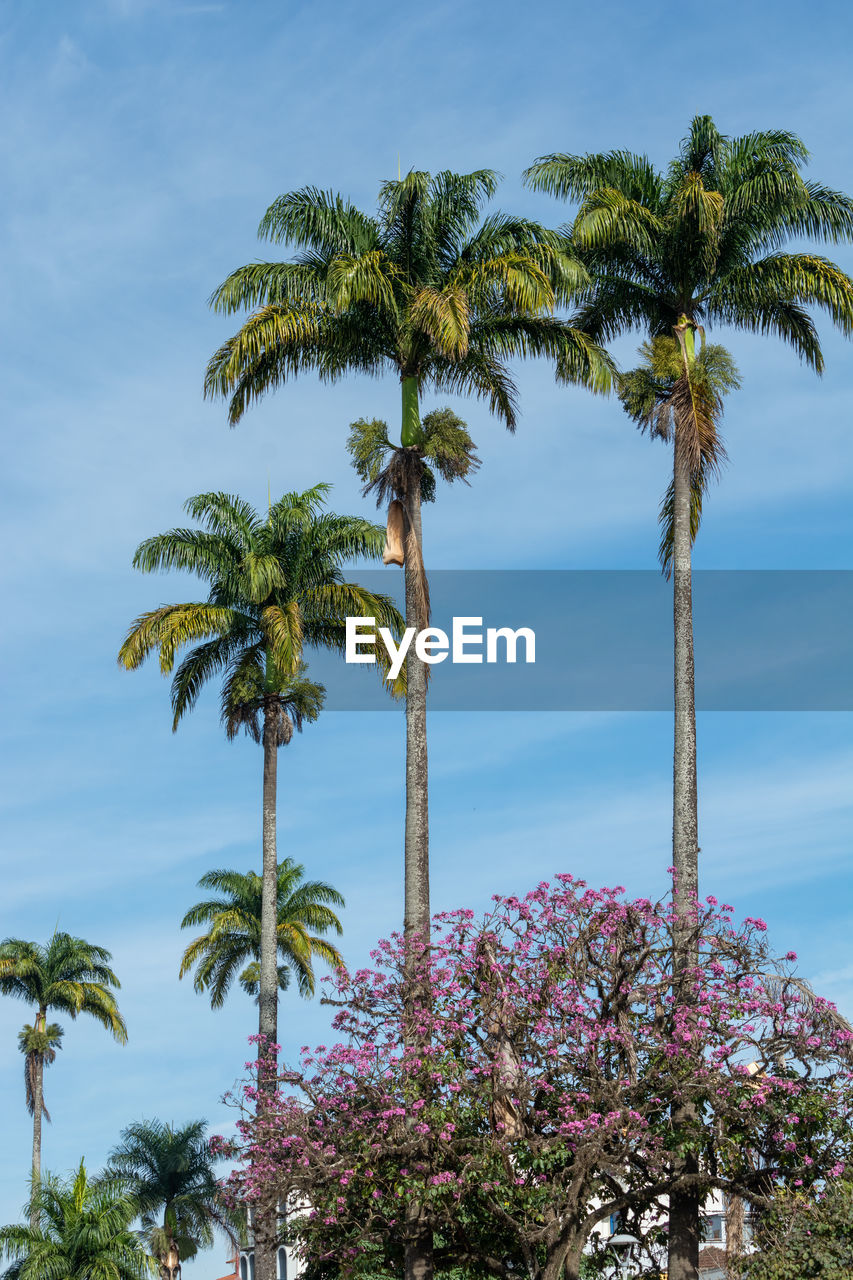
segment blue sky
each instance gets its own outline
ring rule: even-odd
[[[253,744],[223,741],[212,695],[173,737],[165,685],[156,672],[119,673],[114,656],[129,621],[143,609],[186,594],[188,582],[137,576],[129,561],[140,539],[176,523],[188,494],[221,487],[263,504],[267,493],[331,480],[338,511],[368,511],[342,445],[353,417],[397,414],[395,385],[354,378],[328,389],[308,378],[275,395],[229,432],[222,406],[201,399],[203,367],[230,324],[207,311],[206,298],[230,269],[263,254],[253,232],[275,195],[307,183],[336,188],[369,209],[380,181],[402,168],[498,168],[505,176],[498,204],[557,225],[566,210],[522,188],[519,173],[540,153],[628,147],[666,164],[693,113],[710,113],[726,133],[781,126],[798,132],[812,150],[811,172],[834,187],[853,189],[849,6],[719,2],[709,6],[527,3],[182,3],[163,0],[78,0],[32,6],[11,0],[0,15],[4,406],[3,583],[3,933],[45,939],[56,924],[112,949],[131,1041],[122,1049],[82,1022],[66,1027],[65,1047],[47,1077],[46,1166],[63,1171],[83,1156],[96,1168],[126,1122],[148,1115],[178,1122],[204,1115],[220,1131],[232,1118],[218,1100],[240,1073],[255,1010],[238,992],[217,1015],[178,978],[180,919],[208,867],[258,864],[261,762]],[[492,892],[521,890],[559,869],[648,893],[662,891],[669,858],[670,723],[666,714],[435,714],[431,727],[434,906],[482,905]],[[800,951],[804,975],[853,1013],[850,714],[702,714],[700,721],[702,886],[767,921],[780,948]],[[519,368],[523,418],[513,439],[478,405],[459,402],[485,462],[472,490],[448,491],[426,515],[426,563],[433,568],[653,568],[668,454],[636,434],[615,404],[556,387],[546,367]],[[851,568],[851,348],[822,326],[828,372],[819,381],[773,342],[725,334],[745,380],[726,413],[730,468],[709,500],[696,561],[703,568]],[[281,755],[280,848],[346,893],[344,953],[354,963],[401,919],[402,722],[393,714],[328,714]],[[4,1157],[0,1177],[0,1222],[16,1219],[24,1196],[31,1135],[15,1034],[31,1012],[7,1000],[0,1004],[0,1090]],[[279,1015],[285,1050],[325,1035],[327,1011],[288,996]],[[188,1280],[222,1274],[223,1248],[187,1266]],[[841,246],[833,256],[853,271],[853,249]]]

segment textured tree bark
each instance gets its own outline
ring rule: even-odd
[[[39,1185],[41,1174],[41,1163],[44,1061],[43,1054],[35,1054],[33,1078],[33,1100],[34,1104],[33,1119],[32,1172],[32,1189],[34,1194]],[[35,1029],[42,1032],[46,1024],[46,1011],[39,1010],[35,1020]],[[39,1226],[39,1212],[34,1206],[30,1215],[30,1225],[33,1230],[37,1230]]]
[[[264,709],[263,748],[262,866],[262,891],[259,996],[259,1035],[263,1038],[259,1047],[269,1056],[259,1069],[259,1109],[264,1106],[265,1095],[273,1094],[276,1084],[276,1059],[269,1048],[277,1042],[278,967],[277,962],[277,862],[276,824],[278,738],[276,709],[268,699]],[[277,1259],[275,1214],[256,1213],[254,1229],[255,1280],[276,1280]]]
[[[417,934],[423,942],[428,942],[430,926],[428,786],[426,707],[427,681],[426,665],[416,656],[413,644],[407,656],[406,735],[406,802],[404,868],[404,935],[408,941]],[[404,1280],[432,1280],[434,1271],[432,1231],[421,1227],[421,1205],[409,1200],[406,1206],[407,1227],[404,1262]],[[420,568],[407,555],[405,566],[405,607],[407,627],[424,628],[428,621],[422,617],[423,592],[417,576]],[[419,428],[417,388],[412,378],[403,381],[403,426],[401,437],[403,444],[415,442]],[[411,485],[407,497],[407,514],[422,557],[421,495],[419,481]],[[417,982],[417,975],[410,970],[410,981]]]
[[[674,449],[673,594],[674,657],[673,853],[674,879],[673,905],[675,914],[673,966],[674,978],[699,961],[690,931],[698,888],[698,817],[692,596],[691,481],[683,437],[676,423]],[[668,1255],[668,1280],[698,1280],[700,1229],[700,1203],[695,1192],[682,1190],[673,1192],[670,1198]],[[675,1158],[675,1173],[680,1176],[697,1172],[698,1162],[693,1152]],[[673,1123],[676,1128],[690,1123],[693,1111],[687,1106],[674,1110]]]
[[[673,780],[673,864],[675,869],[674,906],[678,916],[689,917],[698,891],[698,826],[693,617],[690,511],[691,507],[691,481],[683,442],[676,426],[674,454],[673,591],[674,653],[674,757]]]
[[[725,1214],[726,1233],[725,1244],[726,1270],[728,1275],[734,1280],[737,1274],[739,1260],[743,1254],[744,1244],[745,1209],[743,1197],[736,1195],[730,1195],[726,1201]]]
[[[428,767],[426,713],[426,666],[416,655],[412,644],[407,657],[406,734],[406,791],[404,897],[404,931],[407,936],[418,933],[427,941],[430,924],[428,781]],[[415,569],[407,561],[405,571],[406,625],[418,629],[426,625],[426,620],[421,619],[419,596]],[[421,504],[419,488],[409,494],[409,516],[418,545],[422,548]]]

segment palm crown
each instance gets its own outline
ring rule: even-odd
[[[32,1189],[31,1216],[36,1225],[12,1225],[0,1228],[0,1252],[12,1260],[4,1275],[4,1280],[42,1280],[46,1277],[60,1277],[64,1280],[90,1280],[94,1277],[109,1277],[113,1280],[143,1280],[151,1275],[152,1265],[130,1225],[135,1214],[135,1203],[125,1187],[109,1179],[90,1179],[82,1161],[76,1175],[67,1181],[48,1174]]]
[[[195,967],[194,987],[199,994],[208,990],[213,1008],[221,1007],[235,976],[250,995],[258,992],[261,925],[262,877],[252,872],[245,873],[229,870],[214,870],[201,877],[199,887],[216,891],[220,896],[197,903],[184,915],[181,928],[208,925],[208,932],[195,939],[185,950],[180,969],[181,978]],[[343,963],[337,948],[320,935],[331,930],[340,935],[343,929],[333,908],[346,905],[340,893],[324,882],[303,880],[304,867],[287,858],[278,865],[276,922],[279,989],[286,990],[293,970],[300,994],[306,997],[314,994],[315,980],[312,960],[316,956],[335,968]]]
[[[214,1227],[220,1227],[233,1242],[235,1238],[234,1216],[223,1202],[203,1121],[191,1122],[179,1128],[156,1120],[133,1123],[123,1130],[120,1143],[110,1155],[108,1171],[130,1195],[135,1211],[141,1217],[143,1232],[154,1254],[163,1259],[175,1245],[181,1260],[191,1259],[200,1248],[208,1247],[214,1242]]]
[[[581,290],[577,322],[597,341],[607,341],[626,329],[640,328],[652,335],[670,334],[685,319],[695,326],[718,323],[782,338],[819,373],[824,361],[809,307],[818,306],[848,335],[853,327],[853,282],[832,261],[810,253],[781,251],[790,240],[806,238],[835,243],[853,237],[853,199],[800,175],[809,153],[799,138],[785,131],[762,131],[734,138],[722,136],[709,116],[697,116],[666,173],[658,172],[646,157],[620,150],[583,156],[555,154],[538,159],[524,175],[532,187],[581,202],[568,234],[573,250],[588,269],[592,282]]]
[[[24,1056],[25,1094],[27,1110],[32,1117],[35,1113],[38,1090],[36,1078],[39,1063],[48,1066],[54,1062],[64,1034],[62,1028],[55,1022],[43,1026],[26,1024],[18,1036],[19,1049]],[[42,1092],[41,1103],[41,1112],[46,1120],[50,1122],[50,1115]]]
[[[173,728],[195,704],[204,684],[223,673],[222,718],[230,737],[244,724],[251,731],[251,707],[267,694],[285,695],[301,677],[303,646],[310,645],[344,652],[346,615],[376,616],[378,623],[398,632],[403,622],[391,600],[345,580],[341,566],[347,558],[381,556],[385,531],[362,518],[322,512],[329,485],[319,484],[303,493],[288,493],[271,506],[265,520],[240,498],[222,493],[205,493],[187,501],[186,510],[205,525],[204,529],[177,528],[141,543],[133,564],[144,571],[175,568],[192,571],[211,585],[207,601],[166,605],[141,615],[133,624],[119,653],[119,662],[132,670],[157,648],[162,672],[172,672],[179,647],[196,643],[176,668],[172,684]],[[302,684],[296,692],[303,708],[298,717],[313,719],[323,698],[321,686]]]
[[[111,988],[120,988],[119,980],[109,965],[111,952],[65,933],[55,932],[46,946],[22,939],[8,938],[0,944],[0,993],[22,999],[35,1006],[42,1018],[49,1009],[68,1014],[73,1019],[82,1013],[92,1017],[113,1034],[117,1042],[126,1043],[126,1028]]]
[[[511,430],[517,422],[516,391],[506,362],[514,356],[545,355],[557,359],[560,376],[602,390],[609,386],[610,366],[607,356],[583,333],[547,313],[587,278],[583,268],[567,254],[561,237],[531,221],[495,213],[482,219],[482,208],[497,190],[497,175],[489,169],[467,174],[412,172],[381,185],[376,216],[367,215],[337,194],[309,187],[280,196],[268,209],[259,227],[259,237],[294,247],[297,256],[289,262],[257,262],[234,271],[212,296],[213,307],[226,314],[256,308],[240,330],[215,353],[207,369],[206,394],[230,396],[230,422],[236,425],[253,399],[309,368],[330,382],[351,371],[395,373],[415,395],[401,443],[418,444],[416,395],[424,386],[483,397]]]
[[[727,457],[720,430],[725,395],[741,386],[739,374],[731,354],[719,344],[704,344],[695,356],[687,374],[680,344],[675,337],[659,336],[641,344],[642,363],[634,369],[619,376],[619,397],[625,410],[642,431],[666,442],[672,442],[678,434],[686,439],[692,450],[688,463],[691,482],[690,537],[695,541],[701,521],[703,498],[710,480],[718,474]],[[673,560],[675,484],[672,479],[667,489],[660,508],[661,537],[659,555],[665,573],[669,577]]]

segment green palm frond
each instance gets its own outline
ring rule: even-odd
[[[68,1180],[48,1174],[33,1188],[29,1208],[36,1226],[13,1225],[0,1228],[0,1252],[12,1261],[4,1275],[22,1280],[145,1280],[156,1273],[156,1266],[146,1253],[131,1226],[136,1211],[132,1198],[118,1181],[107,1178],[90,1179],[82,1160],[76,1175]]]
[[[607,341],[634,327],[652,336],[669,335],[683,314],[694,324],[714,322],[780,337],[819,373],[824,363],[809,308],[821,308],[844,334],[853,334],[853,281],[833,263],[816,255],[781,252],[792,238],[806,237],[833,242],[853,239],[853,199],[801,176],[808,151],[794,134],[776,129],[732,138],[722,135],[708,115],[695,117],[667,173],[656,173],[646,157],[616,151],[589,156],[553,155],[540,158],[525,174],[532,187],[581,204],[566,237],[588,272],[591,283],[579,291],[574,323],[594,340]]]
[[[624,409],[642,431],[668,442],[674,438],[676,431],[685,443],[685,453],[689,460],[691,487],[691,533],[695,540],[701,521],[703,497],[712,478],[717,476],[727,457],[719,428],[722,417],[724,397],[741,386],[737,367],[729,352],[719,344],[708,344],[699,351],[687,373],[680,345],[675,338],[660,336],[644,343],[639,351],[643,361],[638,367],[619,376],[619,395]],[[671,482],[660,507],[661,539],[658,553],[665,573],[668,577],[672,564],[674,518],[674,486]]]
[[[214,1242],[214,1229],[222,1230],[233,1246],[237,1244],[240,1233],[233,1211],[225,1204],[215,1170],[215,1162],[205,1134],[206,1122],[199,1120],[177,1127],[155,1120],[133,1123],[123,1130],[119,1144],[110,1154],[107,1173],[116,1185],[123,1187],[141,1221],[143,1235],[160,1261],[176,1246],[181,1259],[185,1260]]]
[[[305,187],[298,191],[282,195],[270,206],[261,221],[258,230],[258,237],[278,243],[290,243],[298,247],[311,249],[322,255],[353,254],[374,249],[380,240],[376,223],[333,192],[325,192],[315,187]]]
[[[181,927],[209,924],[208,933],[194,940],[185,950],[180,973],[181,977],[195,968],[195,990],[207,992],[213,1007],[220,1007],[235,978],[247,992],[254,995],[259,965],[262,876],[252,872],[243,874],[231,869],[210,871],[199,882],[200,887],[220,892],[221,898],[198,903],[185,914]],[[304,868],[291,858],[279,862],[277,920],[280,987],[289,980],[281,976],[284,969],[290,970],[302,995],[309,996],[314,992],[313,956],[334,967],[342,963],[339,952],[322,936],[330,931],[340,934],[343,926],[333,908],[345,906],[343,896],[329,884],[321,881],[304,881]]]
[[[393,373],[402,381],[413,377],[420,388],[452,389],[482,397],[510,428],[516,424],[514,397],[505,367],[490,348],[477,345],[486,338],[487,320],[512,317],[544,319],[590,280],[565,237],[532,221],[494,212],[484,217],[484,207],[496,191],[498,176],[488,169],[465,174],[414,171],[381,185],[376,218],[361,214],[341,196],[310,187],[283,195],[270,207],[259,233],[302,251],[290,264],[257,263],[234,272],[212,297],[218,310],[252,310],[237,333],[217,350],[208,366],[204,394],[228,399],[230,424],[235,425],[254,401],[307,370],[313,370],[323,381],[333,381],[350,372]],[[552,345],[521,340],[512,355],[554,355]]]
[[[403,619],[388,598],[361,594],[357,584],[344,582],[342,565],[349,559],[382,557],[384,530],[361,517],[341,516],[324,510],[329,486],[321,483],[301,493],[286,493],[270,506],[266,521],[237,496],[220,493],[201,494],[188,501],[187,510],[207,525],[204,574],[210,584],[210,600],[163,606],[140,616],[130,629],[119,653],[119,663],[132,670],[157,650],[161,671],[172,672],[179,649],[188,649],[174,673],[171,690],[174,728],[195,705],[204,687],[217,677],[224,677],[222,711],[227,733],[233,737],[240,727],[259,733],[259,671],[273,678],[263,692],[281,694],[279,686],[295,677],[300,666],[307,622],[313,626],[309,642],[338,651],[347,609],[354,604],[374,607],[398,635]],[[150,549],[171,539],[161,539],[148,539],[138,554],[139,567],[151,571],[165,562]],[[323,697],[319,686],[312,685],[312,706],[316,709]],[[218,547],[222,552],[218,567],[214,556]],[[181,530],[181,546],[190,542]]]
[[[593,192],[606,188],[617,191],[630,200],[640,202],[652,210],[661,204],[663,196],[663,180],[645,156],[639,156],[626,151],[613,151],[576,157],[563,152],[541,157],[524,172],[524,180],[532,189],[550,194],[560,199],[580,200]]]
[[[126,1042],[127,1032],[112,990],[120,988],[119,980],[107,962],[112,958],[107,950],[57,930],[46,945],[10,937],[0,944],[0,994],[12,995],[36,1006],[43,1014],[51,1010],[63,1012],[75,1019],[80,1013],[92,1016],[109,1030],[120,1043]]]

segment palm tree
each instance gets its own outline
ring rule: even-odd
[[[398,633],[403,621],[391,600],[344,579],[341,564],[352,557],[377,558],[381,553],[385,531],[359,517],[333,515],[322,510],[330,485],[320,484],[302,493],[288,493],[271,505],[265,520],[239,497],[211,492],[189,499],[184,508],[206,528],[178,528],[144,541],[136,551],[133,564],[144,572],[167,569],[190,570],[209,583],[208,600],[162,606],[138,617],[131,627],[119,653],[119,663],[134,670],[157,648],[162,672],[172,672],[179,647],[192,646],[175,671],[172,683],[173,730],[194,706],[205,683],[222,675],[222,721],[230,739],[243,727],[263,743],[263,865],[259,989],[259,1033],[262,1049],[276,1044],[278,994],[276,919],[278,863],[276,845],[277,749],[300,727],[318,716],[325,690],[304,678],[303,648],[309,644],[343,653],[346,616],[371,616]],[[274,1063],[259,1073],[271,1088]]]
[[[426,627],[419,475],[426,439],[420,419],[420,398],[425,388],[480,396],[511,431],[518,422],[516,391],[506,362],[516,356],[545,355],[557,359],[559,377],[607,390],[611,367],[607,356],[582,333],[548,313],[587,277],[564,251],[560,237],[533,222],[496,213],[482,219],[482,209],[497,189],[497,174],[487,169],[467,174],[414,172],[381,185],[377,215],[370,217],[336,194],[309,187],[278,197],[261,220],[258,236],[296,249],[294,261],[255,263],[235,270],[213,294],[212,306],[226,314],[256,308],[237,333],[220,347],[209,363],[205,385],[207,395],[229,397],[229,422],[236,426],[251,402],[301,372],[312,368],[326,382],[353,372],[393,375],[401,385],[400,463],[408,468],[404,503],[393,512],[404,522],[406,625]],[[428,937],[430,917],[428,864],[429,848],[425,664],[411,654],[407,661],[406,729],[405,932]]]
[[[194,989],[199,993],[208,992],[212,1008],[221,1008],[235,977],[244,991],[253,996],[258,994],[261,945],[262,878],[252,871],[214,870],[203,875],[198,887],[215,891],[219,896],[199,902],[184,915],[181,928],[209,925],[208,931],[191,942],[183,954],[180,971],[181,979],[195,967]],[[327,883],[303,880],[304,868],[289,857],[279,864],[277,902],[278,990],[288,989],[292,973],[301,996],[310,998],[315,992],[314,956],[337,968],[343,963],[337,948],[321,935],[331,930],[340,936],[342,927],[332,908],[346,905],[340,893]]]
[[[118,978],[109,966],[112,957],[109,951],[63,932],[55,932],[46,946],[19,938],[8,938],[0,944],[0,993],[23,999],[35,1007],[35,1019],[19,1036],[19,1044],[26,1057],[27,1106],[33,1118],[32,1174],[34,1187],[38,1186],[41,1173],[42,1118],[45,1113],[43,1081],[44,1065],[52,1062],[63,1033],[59,1025],[47,1022],[48,1012],[55,1011],[67,1014],[73,1019],[81,1013],[91,1016],[109,1031],[120,1044],[126,1043],[127,1032],[112,989],[121,988]],[[39,1226],[34,1216],[30,1222],[34,1230]],[[38,1207],[33,1199],[34,1215]]]
[[[107,1171],[126,1191],[142,1224],[142,1230],[151,1252],[158,1262],[161,1280],[179,1280],[182,1262],[195,1256],[199,1249],[210,1247],[214,1240],[214,1228],[220,1228],[235,1245],[237,1240],[235,1215],[223,1204],[220,1186],[214,1171],[215,1160],[205,1136],[205,1121],[190,1122],[180,1129],[154,1119],[131,1124],[122,1131],[120,1144],[111,1152]]]
[[[33,1184],[29,1226],[17,1224],[0,1228],[0,1253],[12,1261],[3,1274],[3,1280],[92,1280],[95,1276],[115,1280],[146,1280],[153,1272],[151,1261],[130,1226],[136,1212],[134,1201],[125,1188],[110,1179],[89,1179],[83,1160],[73,1180],[62,1180],[49,1174]]]
[[[328,485],[320,484],[302,493],[288,493],[270,506],[265,520],[240,498],[221,493],[202,494],[187,501],[186,510],[206,527],[174,529],[140,544],[133,564],[145,572],[174,568],[192,571],[210,585],[207,601],[162,606],[139,617],[131,627],[119,654],[119,663],[134,670],[157,648],[162,672],[172,672],[179,648],[191,646],[172,677],[173,730],[193,707],[205,683],[222,675],[221,713],[226,732],[231,739],[243,728],[263,742],[262,877],[259,984],[259,1107],[275,1088],[278,988],[276,800],[277,750],[303,723],[318,716],[325,691],[304,676],[303,649],[308,644],[344,653],[347,616],[372,616],[398,634],[403,622],[391,600],[344,579],[341,565],[349,558],[381,556],[384,530],[360,518],[323,512]],[[262,1279],[275,1280],[275,1224],[257,1221],[256,1258]]]
[[[580,306],[574,321],[601,343],[637,327],[653,338],[670,337],[677,341],[683,374],[684,409],[672,415],[675,459],[671,500],[674,639],[674,714],[673,823],[674,906],[677,919],[687,921],[698,891],[698,830],[691,568],[691,510],[698,515],[692,494],[702,490],[703,422],[695,336],[714,323],[781,338],[819,374],[824,361],[809,307],[820,307],[844,333],[853,333],[853,281],[832,262],[812,253],[782,251],[790,241],[805,238],[834,243],[853,237],[853,200],[801,175],[808,153],[799,137],[784,131],[761,131],[735,138],[722,136],[709,116],[697,116],[665,174],[657,171],[646,157],[622,151],[585,155],[554,154],[538,159],[524,175],[533,188],[580,201],[567,241],[589,271],[590,283],[579,295]],[[682,1205],[680,1192],[671,1202],[669,1280],[691,1280],[697,1274],[699,1238],[698,1206]],[[691,960],[682,950],[679,965]]]

